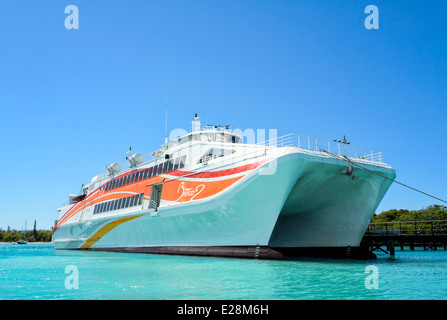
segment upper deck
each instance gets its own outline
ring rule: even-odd
[[[238,156],[232,156],[233,161],[240,161],[251,152],[259,153],[258,150],[262,149],[262,151],[274,148],[293,147],[301,149],[301,152],[317,155],[327,156],[331,154],[349,158],[353,161],[368,163],[382,166],[386,166],[383,161],[382,152],[362,147],[352,145],[345,140],[341,141],[337,140],[326,140],[293,133],[265,141],[254,143],[244,143],[243,135],[238,134],[229,129],[229,126],[210,126],[202,128],[200,124],[200,119],[196,116],[192,122],[192,131],[184,135],[163,144],[160,149],[144,155],[140,154],[136,154],[126,157],[127,162],[122,164],[115,163],[108,166],[109,172],[103,173],[94,177],[89,185],[84,186],[84,193],[88,193],[117,176],[142,167],[161,165],[170,157],[176,157],[189,151],[188,163],[194,167],[206,165],[207,161],[202,160],[210,150],[216,151],[216,148],[221,148],[222,154],[228,155],[227,150],[233,150],[249,149],[248,153],[238,151]],[[205,149],[196,148],[196,147],[205,145]],[[194,153],[193,157],[190,155]]]

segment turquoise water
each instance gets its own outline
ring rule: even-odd
[[[384,254],[378,254],[378,259],[367,261],[345,260],[303,259],[280,261],[158,255],[73,251],[54,251],[52,244],[0,244],[0,299],[150,299],[154,300],[167,299],[186,299],[190,300],[211,299],[250,299],[259,300],[300,299],[304,300],[317,299],[333,299],[338,300],[355,299],[372,300],[447,299],[447,252],[443,250],[435,251],[397,251],[394,260]],[[365,281],[371,272],[365,273],[365,268],[374,265],[378,275],[373,282]],[[77,288],[73,286],[76,273],[67,269],[65,273],[67,267],[77,269]],[[367,289],[368,284],[378,285],[377,289]]]

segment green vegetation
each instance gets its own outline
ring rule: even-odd
[[[25,232],[14,230],[9,229],[5,231],[0,229],[0,242],[16,242],[20,239],[25,239],[29,242],[50,242],[51,240],[52,232],[47,230],[33,230]]]
[[[416,210],[392,209],[373,216],[370,226],[369,230],[386,230],[391,232],[395,231],[404,234],[412,235],[417,234],[447,234],[447,206],[436,205],[432,205],[422,209]]]
[[[52,231],[48,230],[37,230],[36,225],[36,221],[34,221],[34,226],[33,230],[25,231],[11,230],[9,226],[6,231],[0,229],[0,242],[16,242],[21,239],[24,239],[29,242],[50,242],[52,235]]]
[[[419,221],[440,220],[447,220],[447,206],[437,205],[432,205],[425,208],[418,210],[392,209],[373,216],[371,223],[401,222]]]

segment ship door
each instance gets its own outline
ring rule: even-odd
[[[163,187],[163,183],[158,183],[160,184],[156,184],[152,185],[150,199],[149,208],[151,211],[152,212],[158,212],[158,208],[160,204],[161,196]]]

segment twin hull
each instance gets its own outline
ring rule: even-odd
[[[298,148],[284,148],[283,153],[268,161],[264,159],[262,164],[237,174],[230,170],[228,179],[234,182],[215,194],[207,197],[182,202],[164,201],[163,193],[170,180],[165,180],[162,195],[162,204],[155,213],[144,204],[135,212],[124,214],[82,218],[64,223],[58,226],[53,235],[55,249],[83,249],[113,251],[249,257],[280,258],[297,248],[335,248],[358,247],[371,218],[392,182],[370,171],[374,171],[392,179],[396,178],[394,170],[387,166],[362,163],[368,170],[358,168],[346,175],[349,162],[326,156],[300,152]],[[182,193],[191,181],[180,177],[176,182],[177,192]],[[204,186],[213,179],[203,178]],[[150,194],[145,194],[145,199],[149,198]]]

